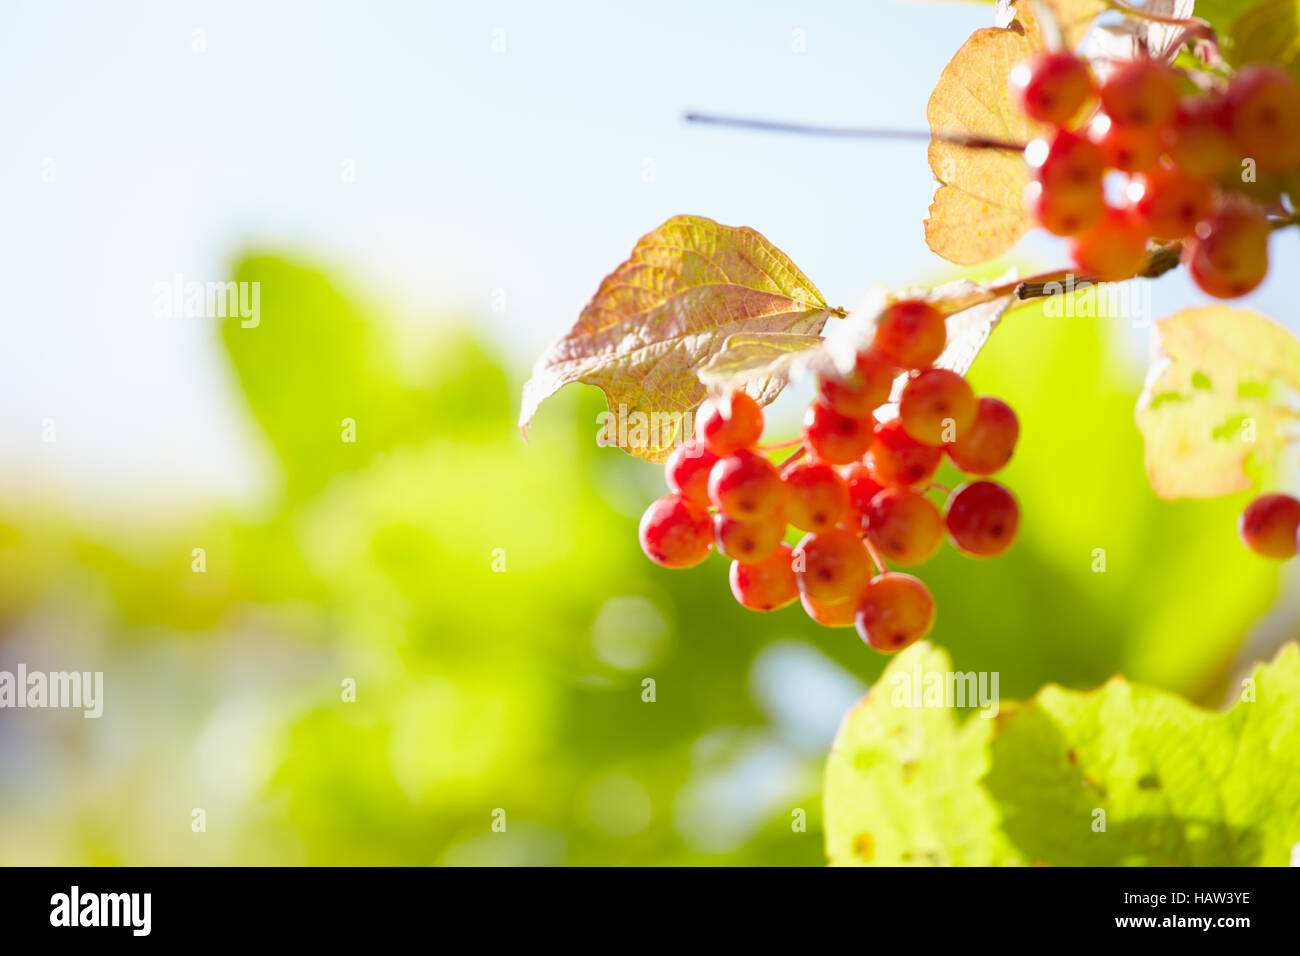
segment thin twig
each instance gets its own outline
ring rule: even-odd
[[[867,536],[863,535],[862,540],[877,570],[878,574],[884,574],[888,572],[888,568],[879,552]]]
[[[802,458],[807,452],[806,446],[801,443],[799,448],[781,462],[778,468],[782,469],[786,466]]]
[[[826,126],[688,112],[685,116],[687,122],[790,134],[845,138],[888,139],[923,141],[937,140],[975,149],[995,149],[1022,152],[1026,144],[956,133],[941,133],[925,130]]]

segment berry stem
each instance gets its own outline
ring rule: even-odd
[[[783,133],[841,138],[895,139],[928,141],[937,140],[976,149],[994,149],[1021,152],[1026,148],[1026,144],[955,133],[942,133],[926,130],[826,126],[688,112],[685,116],[687,122]]]
[[[790,455],[785,458],[779,465],[778,468],[782,468],[802,458],[806,454],[807,450],[806,446],[802,444],[802,439],[800,439],[800,447]]]
[[[869,537],[864,535],[862,539],[864,545],[876,569],[878,574],[884,574],[888,572],[888,568],[885,564],[881,556]]]
[[[936,489],[946,494],[951,494],[951,489],[940,483],[932,481],[928,487],[931,489]]]
[[[804,438],[800,437],[785,441],[767,444],[760,444],[756,446],[756,450],[762,452],[776,451],[795,447],[802,444]]]

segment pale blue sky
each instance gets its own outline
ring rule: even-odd
[[[989,4],[888,2],[422,3],[411,2],[9,3],[0,11],[0,131],[0,245],[10,308],[0,363],[0,449],[7,483],[87,501],[90,493],[151,504],[246,492],[263,464],[206,320],[153,318],[152,287],[180,273],[188,280],[221,280],[231,252],[246,245],[306,250],[371,286],[413,322],[444,313],[477,314],[521,367],[572,321],[603,275],[623,258],[637,237],[674,213],[691,212],[758,228],[793,257],[834,303],[852,306],[876,282],[896,286],[939,277],[943,263],[924,246],[921,225],[933,186],[921,144],[802,139],[686,126],[680,116],[691,109],[815,122],[923,128],[925,101],[942,66],[971,31],[993,20]],[[1201,298],[1179,274],[1156,284],[1156,315]],[[1060,244],[1044,239],[1022,243],[1017,260],[1036,268],[1065,262]],[[1268,314],[1290,318],[1277,274],[1251,301]],[[45,418],[57,421],[58,443],[39,441]],[[494,289],[506,290],[506,313],[489,312]],[[806,53],[792,51],[795,30],[804,30]],[[54,160],[55,181],[41,181],[46,159]],[[492,52],[496,30],[504,30],[505,52]],[[355,183],[340,175],[347,160],[355,162]],[[207,50],[194,52],[196,28]]]

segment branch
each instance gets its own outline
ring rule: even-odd
[[[685,118],[686,122],[789,134],[844,138],[886,139],[924,141],[936,140],[976,149],[995,149],[1022,152],[1026,144],[955,133],[943,133],[921,130],[825,126],[687,112]]]

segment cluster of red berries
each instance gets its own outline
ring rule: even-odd
[[[1120,63],[1098,85],[1088,63],[1068,51],[1045,52],[1012,70],[1011,85],[1028,117],[1055,127],[1050,137],[1030,144],[1024,155],[1036,174],[1025,195],[1032,214],[1051,233],[1070,238],[1070,254],[1080,272],[1109,282],[1134,277],[1146,262],[1148,240],[1183,242],[1182,258],[1196,284],[1208,295],[1235,298],[1257,288],[1267,272],[1270,223],[1261,202],[1274,205],[1281,195],[1276,184],[1300,169],[1300,90],[1283,68],[1264,64],[1245,66],[1220,88],[1185,94],[1178,70],[1148,56]],[[1103,180],[1111,169],[1129,175],[1120,202],[1108,202]]]
[[[1018,419],[1007,404],[993,397],[977,397],[961,374],[934,367],[947,342],[945,315],[926,301],[902,300],[889,305],[878,319],[871,346],[857,355],[853,371],[845,377],[822,376],[805,417],[800,448],[778,467],[757,447],[765,425],[761,407],[743,391],[703,405],[696,421],[695,436],[677,448],[666,463],[667,484],[673,493],[654,501],[643,515],[639,531],[641,545],[651,560],[673,569],[699,565],[715,547],[732,560],[729,579],[734,597],[746,608],[767,612],[800,600],[810,618],[827,627],[855,626],[862,639],[878,651],[894,653],[925,636],[934,624],[935,604],[929,589],[915,576],[887,570],[886,561],[905,567],[922,563],[939,551],[946,533],[963,553],[984,557],[1003,553],[1014,541],[1020,520],[1017,501],[1003,485],[980,479],[965,484],[950,493],[944,513],[925,495],[945,453],[959,469],[974,476],[990,476],[1010,461],[1019,433]],[[889,400],[895,379],[906,372],[896,417],[879,423],[874,413]],[[785,541],[790,526],[807,534],[793,546]]]
[[[1284,561],[1295,556],[1300,548],[1300,499],[1287,494],[1269,493],[1257,497],[1245,509],[1239,519],[1239,534],[1246,545],[1260,555],[1278,561]]]

